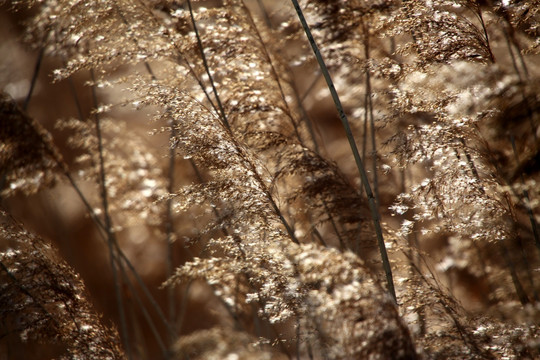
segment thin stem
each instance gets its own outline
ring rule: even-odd
[[[174,337],[175,332],[167,321],[161,309],[148,289],[146,285],[128,258],[116,243],[116,251],[120,257],[119,260],[117,256],[113,257],[120,269],[122,266],[120,259],[124,262],[135,277],[135,279],[163,323],[167,328],[172,337]],[[107,233],[106,226],[96,214],[77,184],[69,172],[66,164],[53,153],[47,146],[46,148],[53,157],[61,169],[87,210],[90,216],[99,229],[106,233]],[[83,120],[79,101],[73,84],[70,80],[70,85],[74,99],[76,103],[80,120]],[[100,232],[104,241],[107,241],[107,236]],[[153,77],[153,74],[148,66],[149,70]]]
[[[519,82],[522,83],[524,82],[523,77],[518,67],[512,46],[509,34],[505,31],[504,32],[505,36],[506,44],[508,48],[508,53],[512,62],[512,65],[515,72],[519,79]]]
[[[524,201],[523,202],[527,211],[531,225],[536,246],[540,253],[540,235],[538,229],[538,225],[536,220],[532,209],[530,205],[531,201],[528,192],[525,187],[525,182],[522,172],[520,178],[523,188],[522,193]],[[515,139],[513,134],[511,134],[510,138],[516,164],[519,164],[519,157],[516,148]]]
[[[202,91],[212,108],[216,113],[219,113],[218,109],[212,100],[205,87],[202,81],[197,74],[189,62],[180,50],[174,40],[170,39],[169,38],[169,42],[173,44],[178,53],[178,56],[183,62],[188,69],[190,73],[198,84]],[[156,20],[156,15],[152,11],[148,11],[148,6],[140,1],[139,2],[143,9],[147,10],[148,19],[153,20],[154,24],[159,27],[162,24]],[[145,61],[145,66],[153,80],[157,79],[149,64]],[[123,14],[121,9],[117,8],[119,15],[126,26],[129,25]],[[139,43],[138,42],[137,38],[133,37],[131,38],[135,43]]]
[[[307,88],[304,93],[300,98],[300,101],[303,103],[311,92],[314,90],[316,85],[320,78],[322,74],[318,72],[310,84]]]
[[[200,36],[196,23],[192,7],[190,0],[187,0],[187,2],[194,31],[196,36],[199,49],[205,70],[210,81],[215,98],[217,102],[222,121],[225,127],[230,131],[231,131],[230,125],[227,118],[219,96],[212,76],[207,62],[206,56],[204,52],[204,48]]]
[[[371,80],[371,75],[369,67],[369,63],[366,63],[366,112],[369,116],[370,122],[370,133],[372,148],[372,155],[373,189],[377,208],[380,204],[378,186],[377,163],[377,149],[375,132],[376,132],[374,119],[372,95]],[[370,53],[369,32],[368,25],[364,20],[363,24],[364,40],[364,53],[366,62],[369,62],[370,57]]]
[[[27,110],[30,101],[35,87],[41,66],[45,48],[43,46],[39,51],[35,66],[28,93],[25,99],[24,103],[22,107],[25,110]]]
[[[514,28],[509,14],[507,8],[503,6],[498,7],[497,15],[501,16],[507,25],[502,27],[503,32],[508,43],[512,42],[515,47],[517,51],[517,55],[520,59],[521,64],[526,77],[529,75],[528,71],[527,66],[522,55],[520,46],[516,39],[515,34]],[[490,7],[495,8],[492,0],[488,0],[487,2]]]
[[[101,132],[101,121],[97,108],[98,101],[95,86],[92,86],[92,97],[96,111],[94,118],[95,121],[96,135],[98,142],[99,168],[99,177],[100,193],[102,202],[107,240],[109,252],[109,259],[112,272],[114,286],[116,297],[117,306],[119,313],[122,340],[125,346],[128,358],[132,359],[126,318],[121,289],[121,284],[117,273],[117,269],[114,260],[115,255],[114,250],[117,243],[112,227],[112,222],[109,211],[108,199],[103,150],[103,140]],[[95,77],[92,69],[90,72],[93,83],[95,81]]]
[[[272,194],[261,177],[257,169],[253,163],[246,158],[243,164],[245,168],[253,173],[253,177],[268,200],[274,212],[279,218],[281,222],[284,226],[288,234],[291,239],[295,244],[300,244],[293,230],[283,215],[283,214],[275,201],[272,196]],[[238,154],[243,154],[243,150],[238,143],[235,138],[233,133],[229,129],[229,134],[233,140],[233,144]]]
[[[504,243],[504,239],[499,241],[500,250],[501,254],[509,269],[512,281],[518,297],[522,305],[527,305],[525,304],[531,303],[518,277],[514,263],[510,257],[509,250]]]
[[[186,284],[186,286],[182,295],[182,300],[181,298],[177,319],[176,328],[177,328],[179,333],[180,333],[182,328],[187,308],[187,305],[189,293],[191,288],[192,283],[191,281]]]
[[[304,145],[296,123],[288,104],[281,82],[280,78],[273,63],[272,59],[269,53],[261,35],[251,14],[251,13],[243,1],[242,4],[246,14],[251,26],[255,32],[260,43],[265,57],[267,62],[270,66],[272,75],[276,84],[277,84],[280,94],[282,100],[284,104],[286,112],[285,112],[291,123],[294,129],[295,134],[299,142],[302,147],[306,147]],[[314,135],[312,135],[313,141],[315,144],[318,154],[318,147]],[[336,229],[336,233],[340,240],[341,244],[343,244],[340,234]],[[288,224],[284,222],[288,232],[292,233],[288,228]],[[333,218],[329,212],[329,217],[333,224]],[[293,241],[295,241],[296,237],[292,237]],[[325,207],[328,212],[328,209],[325,203]],[[282,219],[283,218],[280,213],[279,215]],[[272,198],[270,202],[273,202]]]
[[[474,4],[475,10],[475,12],[481,24],[484,36],[487,49],[490,57],[490,61],[493,63],[497,62],[496,61],[491,49],[489,38],[486,26],[482,15],[482,11],[480,5],[477,3]]]
[[[266,8],[265,8],[262,0],[257,0],[257,3],[260,9],[265,23],[267,27],[271,29],[272,27],[271,19],[270,18],[267,11],[266,12]]]
[[[300,98],[296,85],[293,83],[291,86],[298,108],[300,112],[300,117],[305,123],[308,130],[309,135],[314,148],[315,153],[320,154],[320,150],[316,135],[315,134],[314,125],[307,112],[304,105]]]
[[[312,225],[313,229],[312,232],[313,234],[321,244],[324,247],[328,247],[328,246],[324,240],[322,236],[315,226],[316,225]]]
[[[329,220],[332,227],[338,238],[340,244],[340,248],[341,250],[345,250],[346,246],[345,242],[342,236],[341,235],[333,216],[328,207],[328,206],[327,202],[323,199],[322,198],[322,202],[324,206],[325,210],[328,215]]]
[[[529,78],[529,73],[528,68],[522,53],[521,48],[515,36],[515,32],[510,17],[510,15],[505,7],[500,7],[498,13],[504,20],[506,24],[506,27],[502,27],[514,69],[520,81],[520,85],[519,88],[527,111],[527,115],[531,126],[531,130],[534,140],[537,141],[536,128],[533,117],[533,111],[525,93],[523,85]],[[512,44],[515,48],[515,50],[520,62],[525,78],[524,80],[518,68],[512,47]],[[488,4],[493,7],[492,1],[488,0]]]
[[[287,232],[292,241],[296,244],[299,244],[299,242],[295,235],[293,230],[284,217],[281,211],[273,199],[273,198],[270,192],[265,187],[263,191],[264,191],[274,211],[278,216],[280,220],[286,229]],[[265,185],[261,181],[259,181],[261,185]]]
[[[369,95],[366,88],[366,91],[364,99],[364,119],[363,123],[362,142],[362,159],[366,159],[367,148],[368,142],[367,138],[368,134],[369,113],[368,109]]]
[[[387,285],[388,290],[397,305],[397,299],[394,286],[392,272],[383,238],[379,215],[374,196],[369,183],[366,171],[356,145],[349,123],[327,67],[318,48],[297,0],[292,0],[294,6],[304,30],[319,64],[321,71],[326,81],[337,110],[341,121],[347,135],[348,140],[367,196],[372,218],[374,225],[384,270],[386,275]]]
[[[300,344],[301,326],[300,319],[298,316],[296,319],[296,335],[295,333],[296,339],[296,359],[299,360],[300,360]]]
[[[192,22],[198,43],[199,48],[205,69],[211,83],[216,100],[217,100],[221,115],[221,119],[222,123],[233,139],[234,136],[229,123],[213,81],[206,59],[203,46],[196,24],[190,0],[187,1]],[[273,209],[280,219],[292,241],[299,244],[294,232],[284,217],[282,213],[272,197],[270,192],[260,177],[256,175],[256,180],[261,186]],[[256,174],[258,174],[253,164],[249,162],[250,169]],[[236,149],[240,152],[240,148]]]
[[[275,82],[277,84],[280,94],[282,100],[285,107],[285,112],[290,121],[293,128],[298,141],[303,147],[304,145],[295,120],[293,116],[286,98],[281,82],[280,78],[277,72],[267,48],[252,16],[244,1],[242,1],[243,8],[246,14],[250,24],[256,35],[260,44],[268,65],[270,65],[271,72]]]
[[[75,85],[72,78],[70,77],[67,79],[71,94],[72,94],[75,105],[77,112],[78,117],[82,122],[84,118],[82,108],[77,94]]]
[[[170,357],[168,353],[167,348],[163,342],[157,329],[151,317],[143,303],[140,297],[137,293],[133,285],[129,279],[123,267],[120,267],[120,272],[121,270],[123,276],[126,280],[125,283],[129,286],[130,291],[138,306],[141,310],[144,318],[149,326],[152,333],[157,342],[158,346],[162,353],[164,359],[169,359]]]
[[[315,132],[316,130],[319,138],[323,138],[322,137],[319,130],[313,122],[309,116],[307,112],[303,103],[307,97],[315,87],[321,75],[319,72],[302,96],[300,96],[298,89],[294,83],[292,84],[293,92],[301,114],[301,117],[305,122],[316,153],[319,154],[321,153]]]
[[[174,227],[172,211],[172,199],[169,197],[166,204],[166,224],[165,222],[166,230],[167,254],[167,278],[170,278],[173,274],[174,267],[173,252],[173,241]],[[167,190],[168,194],[172,194],[174,190],[175,155],[175,146],[170,146],[169,151],[168,185]],[[175,292],[173,287],[169,287],[167,291],[169,323],[175,324]],[[175,140],[176,132],[174,120],[171,120],[170,140]],[[171,344],[175,339],[174,333],[171,333]]]

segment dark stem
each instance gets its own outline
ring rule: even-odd
[[[166,204],[166,221],[165,225],[166,229],[167,255],[167,278],[169,278],[173,275],[174,267],[173,251],[174,247],[173,245],[174,227],[172,209],[172,199],[169,197]],[[171,119],[170,143],[169,152],[168,184],[167,191],[171,195],[174,190],[175,154],[176,147],[171,144],[174,144],[174,139],[176,135],[175,121]],[[174,325],[176,316],[175,311],[175,293],[174,288],[169,287],[167,291],[168,307],[169,323]],[[170,341],[171,345],[175,340],[175,334],[171,332]]]
[[[120,267],[120,270],[131,292],[135,296],[131,297],[134,298],[139,308],[141,309],[143,316],[148,324],[153,335],[156,340],[164,359],[170,359],[167,348],[163,342],[159,333],[149,313],[143,303],[140,297],[137,293],[133,285],[129,279],[123,267]]]
[[[132,359],[131,349],[123,300],[122,296],[121,283],[117,273],[117,268],[114,260],[115,256],[115,248],[117,244],[114,232],[112,228],[112,222],[109,211],[108,197],[106,183],[106,177],[103,150],[103,140],[101,130],[101,120],[98,111],[98,101],[95,86],[91,86],[91,90],[95,111],[94,119],[95,121],[96,135],[98,142],[99,168],[99,178],[100,194],[102,202],[104,217],[104,225],[107,236],[107,241],[109,252],[109,259],[112,272],[114,286],[117,306],[119,312],[121,333],[122,340],[126,349],[128,359]],[[90,71],[92,81],[95,83],[94,71]],[[122,266],[119,262],[117,266]]]
[[[491,49],[489,38],[486,26],[482,15],[482,11],[480,5],[477,3],[475,3],[475,12],[481,24],[485,40],[486,47],[488,51],[490,58],[491,63],[495,63],[496,61]]]
[[[523,202],[525,207],[527,211],[533,234],[535,241],[535,245],[540,253],[540,235],[538,229],[538,225],[536,220],[532,209],[530,205],[531,201],[527,190],[525,187],[525,181],[522,173],[520,173],[520,178],[523,188],[522,193],[524,201]],[[513,134],[511,134],[510,137],[513,152],[515,160],[517,166],[519,163],[519,157],[516,148],[515,140]]]
[[[509,254],[509,250],[504,243],[504,239],[499,241],[500,250],[501,254],[509,269],[513,284],[520,302],[523,306],[531,302],[530,301],[521,283],[517,274],[515,266]]]
[[[223,107],[219,96],[212,76],[208,65],[202,42],[196,23],[192,7],[190,0],[187,0],[187,2],[194,31],[196,36],[199,49],[205,70],[210,81],[215,98],[217,102],[221,118],[224,125],[230,132],[231,130],[230,125]]]
[[[369,114],[370,124],[370,131],[372,150],[372,155],[373,189],[377,207],[380,206],[377,169],[377,151],[376,138],[375,136],[376,132],[373,111],[372,91],[371,84],[371,75],[369,65],[370,54],[369,31],[367,23],[363,22],[364,41],[364,45],[366,64],[366,113]]]
[[[321,71],[326,81],[347,136],[351,150],[355,159],[358,170],[367,196],[372,218],[374,225],[384,270],[386,275],[387,285],[388,290],[397,305],[397,299],[394,286],[392,272],[385,245],[382,233],[378,210],[376,206],[376,202],[368,180],[367,174],[354,139],[349,123],[338,95],[328,70],[312,35],[309,27],[297,0],[292,0],[294,6],[304,30],[319,64]]]
[[[279,89],[280,95],[285,107],[285,112],[290,121],[293,128],[298,141],[304,148],[304,145],[295,120],[290,109],[285,95],[282,87],[280,78],[276,70],[271,57],[261,35],[251,14],[251,13],[243,1],[242,2],[244,11],[246,12],[247,18],[259,41],[265,57],[270,67],[272,75]]]
[[[24,103],[22,107],[25,110],[27,110],[30,101],[35,87],[41,66],[45,48],[43,46],[39,51],[35,66],[28,93],[25,99]]]

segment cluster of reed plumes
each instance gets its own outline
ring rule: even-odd
[[[540,357],[540,297],[539,172],[540,5],[537,0],[474,1],[470,0],[277,1],[47,0],[7,2],[0,13],[2,49],[0,87],[0,358],[153,359],[531,359]]]

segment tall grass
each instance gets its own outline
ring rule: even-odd
[[[534,1],[480,3],[473,1],[204,1],[58,1],[14,2],[3,6],[0,31],[11,54],[0,60],[2,95],[0,103],[0,182],[2,229],[0,253],[0,354],[8,358],[249,359],[455,359],[538,358],[538,213],[538,11]]]

